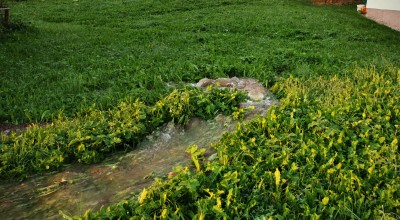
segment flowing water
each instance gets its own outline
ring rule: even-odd
[[[100,164],[92,165],[71,165],[61,172],[39,177],[17,184],[7,184],[0,186],[0,219],[51,219],[60,218],[59,209],[68,214],[79,214],[90,208],[97,209],[104,205],[110,204],[125,199],[149,185],[154,177],[161,177],[166,175],[171,171],[173,166],[180,165],[187,165],[191,158],[185,151],[188,146],[196,144],[200,147],[208,147],[212,142],[216,142],[224,132],[234,129],[234,123],[230,122],[230,118],[220,116],[219,120],[203,121],[194,118],[186,129],[176,127],[171,123],[150,135],[133,151],[126,153],[118,153]]]
[[[122,152],[114,154],[101,163],[92,165],[73,164],[68,166],[62,171],[35,177],[20,183],[14,183],[0,184],[0,219],[60,219],[60,210],[69,215],[78,215],[89,209],[98,210],[101,206],[111,204],[130,197],[144,188],[150,186],[154,177],[165,177],[176,165],[188,165],[190,161],[190,155],[184,151],[192,144],[211,149],[210,145],[218,141],[224,132],[234,131],[237,122],[226,116],[218,116],[215,120],[205,121],[197,119],[192,119],[186,128],[174,126],[171,122],[149,135],[136,149],[129,152]],[[252,105],[257,108],[246,117],[246,121],[252,118],[254,113],[263,114],[270,105],[278,103],[273,98],[271,102],[271,95],[259,102],[251,102],[243,103],[243,107]]]

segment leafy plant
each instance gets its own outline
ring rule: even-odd
[[[212,118],[218,114],[232,114],[240,103],[248,97],[243,92],[215,89],[210,86],[204,94],[201,89],[189,87],[172,91],[169,95],[160,100],[153,106],[148,106],[138,100],[119,103],[116,107],[105,111],[100,111],[94,107],[86,113],[72,119],[61,116],[50,124],[44,127],[33,123],[27,131],[19,135],[15,133],[1,136],[0,149],[0,178],[25,178],[34,173],[58,169],[64,164],[73,162],[92,163],[100,161],[110,153],[122,149],[133,148],[147,134],[164,123],[171,121],[185,125],[190,118],[195,117],[206,119]]]
[[[294,77],[280,81],[272,88],[274,92],[281,94],[281,105],[270,110],[267,115],[258,118],[247,124],[238,124],[236,131],[230,134],[226,133],[214,147],[218,154],[216,160],[208,161],[203,157],[204,151],[194,146],[189,147],[194,167],[176,167],[174,176],[169,176],[167,180],[158,179],[150,188],[144,190],[136,197],[102,209],[96,212],[88,211],[82,216],[65,218],[78,219],[157,218],[164,219],[233,219],[237,217],[248,219],[371,219],[379,218],[396,219],[400,216],[400,177],[398,173],[400,157],[398,150],[399,145],[400,103],[400,69],[388,69],[383,72],[377,72],[373,69],[359,69],[345,77],[318,77],[303,79]]]

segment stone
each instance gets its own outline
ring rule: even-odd
[[[218,85],[218,87],[223,88],[235,88],[239,90],[240,91],[246,91],[251,99],[255,101],[259,101],[265,98],[268,91],[266,88],[255,79],[249,78],[243,78],[233,77],[231,78],[218,78],[214,80],[206,78],[201,79],[196,85],[198,87],[206,87],[210,85]]]
[[[256,90],[252,90],[248,92],[248,96],[253,100],[262,100],[264,97],[264,93]]]
[[[234,87],[236,86],[238,81],[234,80],[234,78],[219,78],[215,80],[215,83],[220,87]],[[236,79],[238,79],[237,77]]]
[[[267,93],[267,89],[255,80],[253,79],[247,79],[245,86],[243,89],[243,90],[247,91],[250,98],[254,100],[260,100],[264,98],[264,94]]]
[[[200,80],[196,85],[198,87],[206,87],[210,85],[214,84],[214,80],[206,78],[204,78]]]

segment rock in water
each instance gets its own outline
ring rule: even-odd
[[[206,78],[204,78],[200,80],[196,85],[198,87],[206,87],[210,85],[214,84],[214,80]]]
[[[251,99],[254,100],[262,100],[267,92],[267,89],[258,82],[257,80],[253,79],[244,79],[245,86],[244,87],[242,90],[246,91]],[[241,90],[240,88],[239,90]]]
[[[233,77],[231,78],[219,78],[214,80],[206,78],[199,81],[196,85],[197,87],[204,88],[210,85],[215,85],[219,88],[223,88],[236,89],[240,91],[245,91],[250,99],[245,102],[240,103],[240,108],[254,108],[249,115],[253,114],[265,114],[269,106],[279,104],[279,101],[275,99],[272,93],[267,90],[264,86],[255,79],[249,78],[241,78]],[[218,121],[218,117],[214,120]]]
[[[214,80],[206,78],[201,79],[196,85],[198,87],[202,87],[202,88],[206,87],[210,85],[216,85],[221,88],[235,88],[239,90],[240,91],[246,91],[251,99],[254,100],[261,100],[266,96],[263,96],[267,93],[267,89],[258,82],[257,80],[249,78],[241,78],[234,77],[230,78],[219,78]]]
[[[238,78],[234,77],[237,79],[237,81],[232,78],[219,78],[215,80],[215,83],[218,85],[216,86],[223,87],[236,87],[237,83],[238,83]]]

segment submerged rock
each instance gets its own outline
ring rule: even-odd
[[[219,78],[215,80],[215,81],[217,85],[217,86],[222,87],[237,87],[238,83],[239,83],[239,79],[236,77],[232,77],[234,78]]]
[[[214,80],[206,78],[204,78],[200,80],[196,85],[198,87],[206,87],[210,85],[213,85],[214,84]]]
[[[248,93],[249,97],[253,100],[259,100],[263,99],[268,91],[264,86],[255,79],[249,78],[241,78],[233,77],[231,78],[219,78],[214,80],[206,78],[201,79],[196,85],[198,87],[206,87],[210,85],[214,85],[221,88],[235,88],[239,90],[240,91],[244,91]]]
[[[220,88],[225,88],[236,89],[240,91],[244,91],[249,95],[250,100],[240,104],[240,107],[243,108],[254,107],[253,114],[261,114],[265,113],[269,106],[279,104],[279,101],[275,99],[272,93],[267,90],[264,86],[255,79],[251,78],[243,78],[234,77],[230,78],[219,78],[214,80],[206,78],[201,79],[196,85],[197,87],[204,88],[210,85],[214,85]]]

